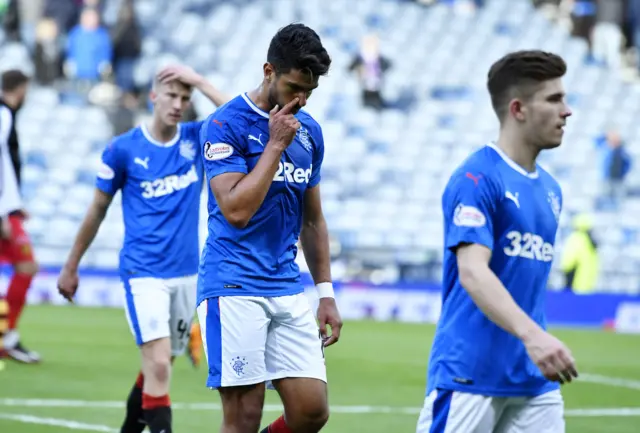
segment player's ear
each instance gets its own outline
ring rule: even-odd
[[[149,93],[149,98],[152,103],[155,104],[157,99],[157,95],[156,91],[152,89]]]
[[[267,82],[272,82],[275,77],[275,69],[272,64],[271,65],[269,62],[265,63],[263,67],[264,77]]]
[[[517,99],[512,99],[509,104],[509,111],[511,115],[518,121],[524,121],[526,108],[525,109],[524,105],[521,100]]]

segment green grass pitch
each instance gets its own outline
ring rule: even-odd
[[[138,371],[139,358],[122,310],[42,306],[29,307],[22,321],[22,334],[27,345],[40,352],[45,360],[41,365],[25,366],[9,362],[0,375],[0,433],[62,433],[88,431],[117,432],[123,415],[123,403]],[[432,325],[370,322],[346,322],[341,341],[326,351],[332,416],[323,431],[329,433],[413,433],[424,394],[426,363],[434,329]],[[640,431],[640,336],[593,331],[557,329],[553,331],[572,349],[584,378],[562,388],[566,404],[568,433],[616,433]],[[206,369],[193,369],[185,357],[177,360],[172,383],[172,401],[177,404],[174,410],[174,430],[178,432],[201,433],[218,431],[220,421],[219,396],[205,388]],[[263,418],[265,425],[280,414],[278,395],[270,391],[267,400],[268,406]]]

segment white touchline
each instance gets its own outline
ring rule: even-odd
[[[0,407],[43,408],[47,407],[120,409],[124,408],[124,403],[119,401],[97,401],[54,399],[16,399],[6,398],[0,400]],[[0,419],[12,420],[17,422],[60,427],[73,430],[115,433],[119,431],[107,426],[82,423],[70,420],[39,417],[22,414],[0,413]],[[331,412],[345,414],[379,414],[414,415],[419,414],[421,408],[415,407],[403,407],[359,405],[347,406],[331,406]],[[566,417],[640,417],[640,407],[630,408],[600,408],[566,409],[565,413]],[[640,380],[612,377],[586,373],[579,376],[579,381],[635,390],[640,390]],[[173,403],[172,408],[179,410],[206,411],[221,411],[221,404],[211,403]],[[264,406],[264,412],[281,412],[283,406],[279,404]]]
[[[45,399],[0,399],[0,406],[8,407],[35,408],[81,408],[124,409],[124,403],[116,401],[97,401]],[[420,413],[421,408],[415,407],[369,406],[365,405],[343,406],[331,406],[331,413],[350,414],[384,414],[407,415],[416,415]],[[598,408],[566,409],[564,414],[568,417],[640,417],[640,407],[618,408]],[[172,403],[172,408],[176,410],[205,411],[221,411],[221,405],[214,403]],[[264,412],[282,412],[283,406],[278,404],[269,404],[264,407]],[[9,416],[0,412],[0,418]]]
[[[578,380],[593,383],[607,385],[615,387],[631,389],[636,390],[640,390],[640,381],[631,379],[621,378],[612,377],[594,374],[585,373],[579,375]]]
[[[12,421],[30,424],[53,426],[74,430],[98,432],[111,433],[118,433],[119,430],[107,426],[82,423],[70,420],[44,417],[38,417],[30,415],[22,414],[0,413],[0,419],[10,420]]]

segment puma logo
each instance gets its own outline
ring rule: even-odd
[[[264,146],[264,145],[261,141],[261,135],[262,135],[261,133],[257,139],[254,135],[249,134],[251,135],[248,135],[248,139],[250,140],[257,141],[263,148]]]
[[[473,181],[476,186],[478,186],[479,181],[482,177],[482,175],[480,174],[476,176],[469,172],[468,171],[465,175],[465,176]]]
[[[146,169],[150,168],[148,167],[149,157],[147,157],[143,159],[136,157],[134,159],[134,163],[140,165]]]
[[[505,196],[506,198],[511,200],[515,203],[518,208],[520,208],[520,206],[518,197],[518,193],[515,193],[515,195],[509,191],[506,191]]]

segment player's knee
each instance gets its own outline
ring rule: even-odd
[[[171,370],[171,358],[163,356],[155,356],[147,360],[147,374],[150,374],[152,379],[159,383],[166,383],[169,381]]]
[[[329,409],[326,400],[319,399],[319,400],[305,402],[304,404],[298,406],[296,411],[292,413],[286,413],[287,423],[293,430],[312,431],[319,432],[328,421],[329,417]]]
[[[223,424],[230,430],[240,433],[252,433],[257,432],[260,427],[262,416],[262,411],[264,400],[264,386],[258,385],[256,386],[221,388],[219,390],[221,397],[223,409]]]
[[[320,431],[325,425],[328,421],[329,417],[329,410],[326,406],[319,406],[313,410],[304,413],[304,424],[308,431]]]
[[[237,417],[234,424],[238,429],[239,432],[255,432],[259,430],[262,417],[262,408],[257,405],[244,406],[239,413],[239,417]]]

